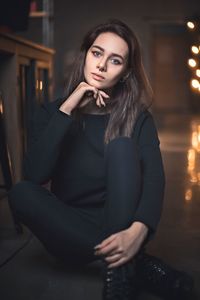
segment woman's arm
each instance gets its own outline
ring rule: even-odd
[[[33,124],[31,134],[29,138],[27,152],[23,161],[23,169],[24,179],[30,180],[37,183],[42,184],[47,182],[50,178],[58,157],[60,152],[61,143],[73,120],[71,116],[64,112],[60,110],[55,104],[57,102],[52,102],[47,104],[43,104],[37,108],[34,114],[33,119]]]
[[[60,152],[61,144],[63,138],[70,126],[73,120],[71,113],[76,107],[82,107],[89,103],[94,97],[89,97],[83,98],[86,92],[91,92],[96,98],[96,104],[104,103],[103,97],[108,98],[110,97],[103,91],[101,91],[85,82],[81,82],[67,99],[58,99],[58,101],[63,100],[61,105],[51,112],[52,108],[58,102],[52,103],[44,104],[36,111],[34,121],[33,131],[30,140],[27,153],[24,160],[24,178],[42,184],[47,182],[51,176]]]

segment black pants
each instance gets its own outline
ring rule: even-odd
[[[45,188],[38,184],[25,180],[19,182],[13,186],[9,193],[9,200],[19,220],[27,226],[43,244],[50,253],[62,259],[71,263],[88,263],[100,258],[94,255],[94,246],[113,233],[120,231],[127,228],[132,224],[135,212],[139,199],[141,187],[141,177],[139,159],[136,145],[133,139],[126,137],[118,137],[105,146],[105,160],[106,174],[107,198],[104,204],[92,204],[85,207],[76,207],[67,204],[58,199],[55,195]]]

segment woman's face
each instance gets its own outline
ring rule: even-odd
[[[129,51],[127,43],[120,37],[116,33],[106,32],[100,34],[95,40],[87,52],[85,61],[84,70],[84,76],[87,83],[99,89],[104,90],[111,90],[114,85],[122,78],[126,70],[128,58],[128,53]]]

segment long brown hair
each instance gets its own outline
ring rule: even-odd
[[[116,34],[125,40],[128,45],[129,51],[127,68],[126,72],[129,76],[124,80],[119,80],[115,86],[113,87],[109,102],[111,109],[109,121],[105,132],[104,141],[106,144],[113,139],[120,136],[124,136],[131,137],[134,125],[137,117],[140,112],[148,108],[151,104],[153,92],[143,66],[139,42],[136,36],[130,28],[123,22],[117,19],[111,19],[104,23],[96,26],[89,31],[85,36],[82,43],[78,57],[75,60],[73,68],[67,83],[66,94],[66,98],[70,95],[80,82],[85,81],[84,76],[84,65],[87,52],[99,34],[106,32],[111,32]],[[72,114],[77,120],[80,116],[80,109],[73,109]]]

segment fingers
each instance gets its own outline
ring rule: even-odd
[[[94,254],[96,255],[100,255],[104,256],[109,254],[110,255],[114,254],[112,253],[118,254],[123,252],[121,247],[120,247],[118,242],[115,238],[115,237],[110,236],[112,237],[110,237],[102,242],[100,247],[96,247],[95,250],[96,250]]]
[[[86,82],[81,82],[79,86],[82,90],[83,88],[85,92],[88,97],[92,96],[93,94],[93,96],[96,100],[96,105],[100,107],[103,105],[104,106],[106,106],[106,104],[104,100],[104,98],[108,99],[111,97],[103,91],[98,89],[93,86],[91,86],[85,83]],[[80,105],[84,106],[83,104]]]
[[[112,268],[121,266],[122,265],[128,261],[128,258],[122,257],[121,259],[117,260],[117,261],[112,263],[107,266],[108,268]]]
[[[103,248],[104,249],[98,250],[95,251],[95,255],[102,255],[102,256],[110,254],[114,252],[114,253],[118,252],[116,253],[122,253],[122,249],[120,248],[119,248],[118,244],[113,242],[114,243],[111,243]]]
[[[103,96],[102,97],[101,93],[99,93],[99,98],[101,103],[105,108],[106,105],[104,101]]]
[[[110,96],[103,91],[101,90],[98,91],[102,94],[102,96],[106,98],[110,98]]]
[[[94,98],[98,99],[96,100],[96,104],[100,107],[103,105],[105,108],[106,104],[103,97],[107,98],[106,99],[110,98],[109,95],[108,96],[105,92],[98,90],[97,93],[98,94],[94,96],[97,96]]]
[[[90,85],[83,81],[83,82],[80,83],[68,98],[70,99],[72,108],[73,110],[76,106],[81,107],[83,107],[89,103],[92,99],[95,99],[96,105],[100,107],[103,105],[103,106],[107,106],[106,105],[105,99],[109,99],[111,97],[103,91],[95,87]]]
[[[94,88],[94,92],[93,96],[96,100],[98,97],[98,90]]]
[[[99,91],[98,96],[96,102],[96,103],[100,108],[103,104],[103,106],[107,106],[106,105],[101,94],[100,93]]]
[[[105,239],[99,244],[94,247],[94,249],[98,249],[102,248],[107,245],[115,239],[116,239],[117,235],[118,234],[113,234],[111,235]]]
[[[108,256],[105,257],[106,262],[111,263],[117,262],[120,258],[121,260],[122,255],[121,257],[121,253],[115,253],[115,254]]]

